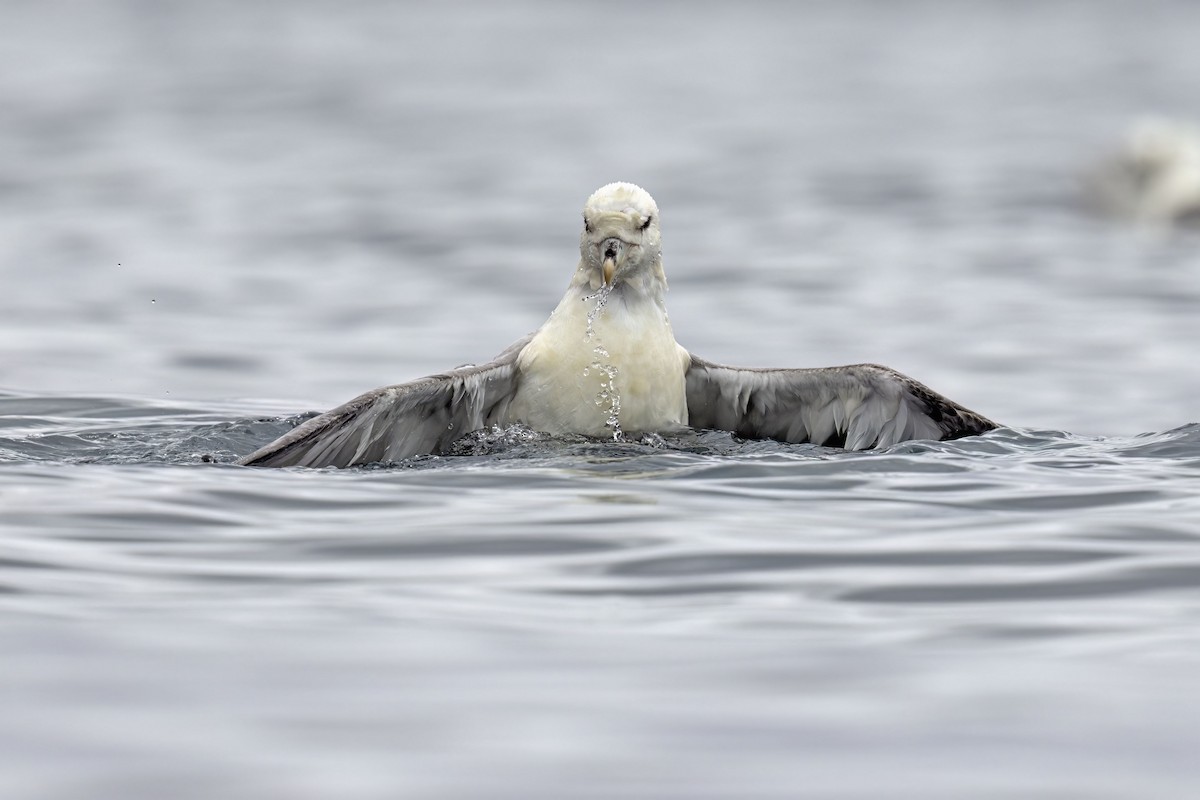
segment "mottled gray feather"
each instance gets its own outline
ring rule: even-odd
[[[918,382],[887,367],[871,364],[815,369],[751,369],[722,366],[693,356],[685,379],[690,426],[694,428],[724,430],[746,438],[772,439],[788,442],[825,444],[855,450],[886,446],[910,439],[944,440],[981,433],[997,427],[995,423],[951,401]]]
[[[443,452],[450,444],[467,433],[495,424],[504,414],[517,382],[516,359],[533,334],[517,342],[488,364],[467,366],[407,383],[373,390],[306,422],[271,443],[238,461],[240,465],[280,467],[286,466],[343,467],[382,461],[394,461],[422,454]]]

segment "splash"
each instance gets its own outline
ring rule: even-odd
[[[594,329],[594,322],[605,307],[612,290],[612,286],[608,284],[604,284],[595,292],[582,298],[584,302],[595,300],[595,304],[592,309],[588,312],[586,319],[586,325],[585,338],[589,341],[593,340],[597,335]]]
[[[603,407],[607,404],[605,425],[612,430],[612,440],[617,441],[624,441],[624,435],[620,426],[620,416],[621,402],[619,392],[616,385],[617,367],[610,364],[603,364],[596,360],[590,367],[600,373],[604,378],[600,384],[600,390],[594,400],[597,406]]]
[[[594,342],[593,353],[595,358],[589,367],[584,368],[583,375],[588,376],[594,371],[602,377],[600,388],[594,399],[595,404],[606,414],[605,426],[612,431],[612,441],[625,441],[625,437],[620,425],[621,400],[616,380],[619,369],[608,361],[610,354],[598,337],[594,324],[605,307],[613,287],[606,284],[593,294],[583,297],[585,301],[596,300],[595,305],[588,311],[585,338],[588,342]]]

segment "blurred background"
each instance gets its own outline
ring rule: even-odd
[[[581,203],[600,184],[625,179],[647,187],[661,206],[672,319],[680,343],[706,358],[748,366],[814,366],[875,360],[903,371],[1008,425],[1116,435],[1169,428],[1197,419],[1194,344],[1200,337],[1200,238],[1178,228],[1133,226],[1093,212],[1085,183],[1141,116],[1200,117],[1200,6],[1189,2],[1070,2],[609,3],[181,2],[14,0],[0,8],[0,387],[15,391],[263,401],[281,413],[329,407],[366,389],[489,357],[544,321],[575,265]]]
[[[1199,370],[1200,235],[1185,223],[1200,188],[1193,123],[1200,117],[1200,4],[1189,0],[912,0],[769,3],[6,0],[0,4],[0,796],[6,799],[187,798],[612,797],[1196,798],[1200,631]],[[249,470],[224,464],[289,427],[274,417],[330,407],[368,389],[490,357],[546,319],[574,271],[584,199],[614,179],[642,184],[660,204],[671,317],[678,340],[701,357],[742,365],[817,366],[875,360],[901,370],[1017,431],[854,454],[706,434],[699,446],[484,441],[496,451],[361,470]]]

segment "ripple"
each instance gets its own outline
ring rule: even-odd
[[[996,548],[989,550],[948,550],[841,552],[798,552],[794,551],[671,556],[636,559],[608,566],[605,571],[612,575],[627,576],[690,576],[750,572],[834,569],[848,567],[876,566],[880,567],[1033,566],[1080,564],[1119,558],[1125,554],[1116,551],[1049,549]]]
[[[344,591],[366,603],[390,608],[392,586],[420,586],[419,595],[441,598],[462,586],[499,609],[528,596],[642,598],[646,604],[724,597],[736,608],[775,603],[824,610],[802,616],[807,622],[845,607],[930,607],[1080,599],[1108,603],[1124,596],[1186,591],[1195,541],[1185,520],[1199,511],[1191,465],[1200,455],[1200,428],[1195,425],[1127,438],[1083,437],[1059,431],[1008,429],[954,442],[907,442],[882,451],[860,452],[741,439],[715,431],[616,443],[546,435],[520,428],[480,432],[462,441],[453,454],[346,470],[250,470],[202,462],[204,456],[225,463],[296,424],[300,418],[264,418],[225,408],[81,398],[5,398],[26,422],[5,430],[0,485],[12,531],[1,569],[36,603],[39,571],[60,573],[61,585],[44,582],[45,598],[93,591],[123,599],[142,592],[194,603],[198,592],[253,594],[279,586]],[[1143,560],[1173,555],[1183,564],[1148,569]],[[582,606],[564,605],[556,613],[583,613]]]
[[[384,538],[335,541],[323,540],[310,542],[300,547],[304,554],[311,557],[331,557],[339,559],[421,559],[551,556],[600,553],[628,547],[630,542],[593,539],[580,536],[554,537],[535,534],[519,538],[503,537],[489,538],[460,535],[451,539],[431,540]]]
[[[988,583],[921,585],[903,585],[850,591],[841,595],[841,599],[854,602],[904,604],[1019,603],[1026,603],[1056,600],[1109,598],[1126,595],[1185,591],[1194,594],[1200,585],[1200,564],[1122,569],[1120,574],[1073,579],[1059,578],[1053,581],[1016,581],[992,584]]]

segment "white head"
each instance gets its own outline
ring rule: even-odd
[[[619,283],[649,287],[649,282],[659,281],[666,287],[661,262],[661,245],[658,207],[649,193],[634,184],[618,182],[603,186],[590,196],[583,209],[584,225],[580,243],[581,259],[578,275],[595,288],[607,284],[615,286]]]

